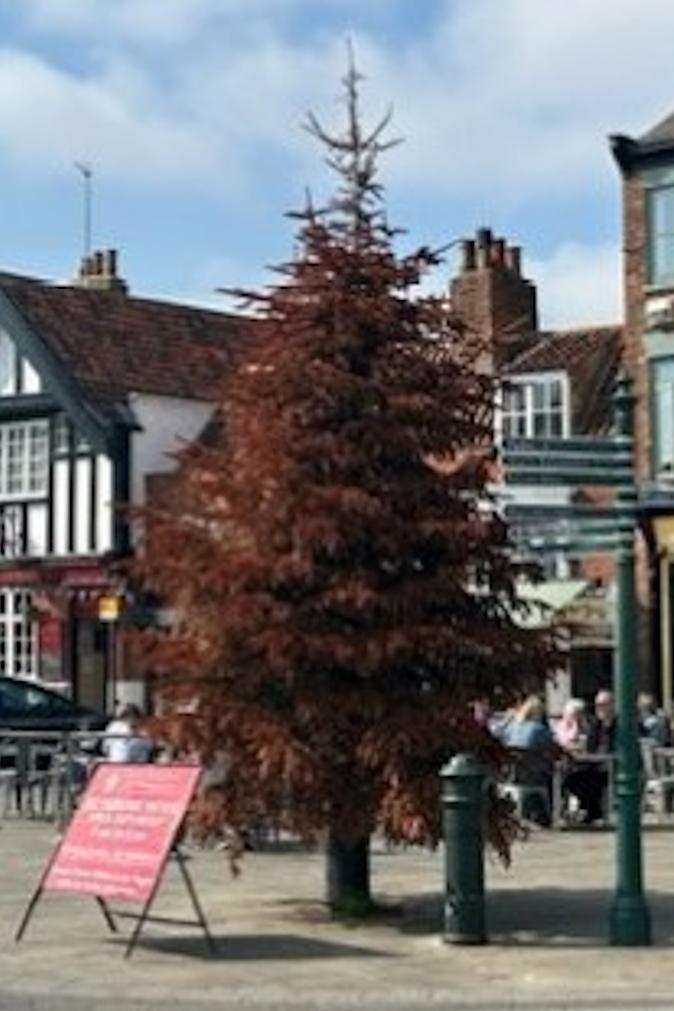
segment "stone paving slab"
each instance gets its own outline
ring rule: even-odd
[[[20,946],[13,943],[13,933],[55,838],[50,825],[7,820],[0,833],[0,1009],[155,1011],[160,1006],[176,1011],[219,1006],[262,1009],[345,1008],[496,1008],[560,1009],[565,1008],[674,1008],[674,960],[666,949],[674,945],[674,830],[645,832],[647,878],[656,946],[644,949],[612,949],[605,943],[613,877],[613,835],[605,832],[539,832],[518,849],[510,871],[488,861],[490,945],[475,948],[444,945],[440,937],[442,909],[442,853],[374,849],[373,868],[374,891],[391,912],[360,925],[331,922],[321,902],[324,866],[322,854],[293,851],[252,853],[246,859],[241,877],[232,880],[222,853],[194,851],[190,867],[219,947],[211,957],[198,930],[149,926],[131,961],[123,961],[123,941],[110,936],[94,902],[83,896],[45,895]],[[178,917],[192,915],[176,869],[169,869],[156,912]]]

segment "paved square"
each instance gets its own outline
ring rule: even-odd
[[[321,902],[324,856],[290,849],[249,854],[239,879],[232,879],[222,853],[192,850],[190,867],[218,943],[218,956],[210,958],[199,930],[148,925],[132,961],[123,961],[123,941],[109,934],[95,902],[84,896],[44,895],[21,945],[14,945],[13,932],[55,839],[51,825],[5,820],[0,831],[2,918],[0,924],[0,1008],[84,1011],[136,1011],[141,1008],[278,1007],[453,1008],[674,1007],[674,962],[667,949],[674,944],[674,829],[649,828],[645,834],[647,881],[656,944],[650,949],[612,949],[605,943],[613,877],[614,834],[602,831],[536,832],[528,843],[518,847],[511,871],[488,860],[488,919],[491,944],[477,948],[447,946],[441,942],[442,854],[374,847],[374,888],[378,898],[394,907],[391,913],[359,925],[330,922]],[[177,870],[169,868],[155,911],[174,917],[192,916]]]

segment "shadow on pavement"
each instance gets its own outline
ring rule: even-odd
[[[137,947],[172,954],[209,960],[236,961],[259,960],[293,960],[360,957],[371,958],[385,958],[392,957],[391,953],[377,949],[312,939],[301,935],[283,934],[256,934],[236,935],[220,934],[214,936],[216,951],[211,953],[203,936],[198,934],[182,935],[176,934],[171,936],[144,936],[137,942]],[[109,938],[109,944],[126,945],[126,938]]]
[[[486,902],[487,923],[489,938],[492,943],[504,946],[562,947],[568,948],[604,946],[607,942],[610,910],[614,895],[609,889],[531,888],[526,889],[503,889],[489,893]],[[443,925],[443,896],[429,893],[410,897],[405,901],[401,915],[381,918],[403,934],[422,935],[440,935]],[[674,893],[648,892],[647,899],[651,915],[655,943],[666,946],[674,945]]]

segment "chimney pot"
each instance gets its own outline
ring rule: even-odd
[[[475,242],[471,239],[464,239],[461,244],[462,254],[461,271],[464,272],[472,270],[475,268]]]
[[[504,265],[505,243],[505,239],[499,238],[492,241],[490,252],[491,254],[490,258],[493,265]]]
[[[490,247],[479,243],[476,248],[476,266],[477,270],[487,270],[490,266]]]
[[[117,251],[114,249],[109,249],[105,251],[104,256],[105,274],[112,278],[116,277],[117,271]]]
[[[492,238],[492,232],[490,228],[486,227],[482,227],[477,230],[476,235],[476,243],[479,248],[488,248],[491,246]]]
[[[78,275],[74,281],[77,286],[97,291],[117,291],[125,294],[128,289],[126,282],[117,275],[118,259],[117,249],[107,249],[105,250],[96,250],[91,254],[82,258]]]
[[[505,259],[506,267],[516,276],[521,276],[521,248],[517,246],[511,246],[506,248],[505,253]]]

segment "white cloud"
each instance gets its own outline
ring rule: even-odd
[[[90,36],[111,41],[121,38],[138,43],[164,44],[188,41],[200,32],[206,19],[213,14],[218,5],[211,0],[22,0],[26,17],[34,28],[65,35]]]
[[[620,323],[622,319],[620,262],[620,250],[613,244],[591,245],[570,242],[557,247],[549,257],[539,259],[529,258],[525,264],[525,273],[537,286],[541,324],[544,328],[599,323]]]
[[[53,171],[76,158],[89,160],[109,174],[161,184],[180,182],[241,195],[242,180],[248,181],[250,200],[284,157],[283,173],[293,172],[297,195],[304,180],[315,181],[321,166],[315,147],[298,127],[309,106],[330,125],[340,116],[339,81],[345,65],[344,39],[357,9],[388,11],[386,0],[21,0],[22,48],[0,50],[0,151],[38,171]],[[393,131],[407,141],[389,155],[383,167],[384,180],[411,193],[432,194],[441,215],[451,221],[452,201],[476,199],[491,208],[507,204],[511,212],[531,199],[553,203],[562,196],[567,207],[578,194],[596,195],[609,185],[617,195],[617,176],[605,140],[609,131],[642,132],[674,105],[673,5],[670,0],[574,0],[542,5],[539,0],[443,0],[433,21],[393,43],[383,35],[354,33],[359,64],[365,73],[364,108],[371,121],[392,101],[395,108]],[[529,272],[538,285],[543,318],[547,325],[620,320],[618,252],[613,246],[565,243],[548,256],[530,261]],[[79,56],[66,67],[48,47],[53,37],[79,40]],[[317,10],[343,13],[343,30],[324,31]],[[306,12],[307,31],[286,31],[291,13]],[[219,283],[245,272],[232,263],[223,263]],[[191,289],[200,290],[203,279],[195,276]],[[535,235],[529,234],[525,244],[535,249]]]
[[[310,18],[318,8],[332,8],[342,12],[367,6],[372,10],[383,9],[390,0],[21,0],[24,16],[33,29],[74,37],[85,37],[160,47],[174,45],[183,46],[197,37],[207,38],[205,32],[217,25],[225,46],[228,31],[250,26],[252,18],[257,24],[269,24],[272,19],[277,25],[294,12],[304,10]]]
[[[15,161],[36,171],[52,172],[77,159],[103,164],[108,173],[143,180],[184,181],[215,174],[221,170],[215,149],[199,124],[164,117],[150,109],[132,108],[122,95],[107,88],[99,81],[75,77],[60,71],[34,56],[6,49],[0,51],[0,148]]]
[[[403,52],[375,51],[373,82],[378,93],[394,98],[397,125],[408,140],[391,158],[398,177],[449,192],[494,189],[504,199],[521,199],[529,190],[580,190],[613,172],[605,137],[610,131],[640,131],[652,123],[674,92],[674,71],[670,42],[674,29],[674,5],[665,0],[567,0],[562,4],[540,4],[539,0],[446,0],[444,17],[427,39],[412,39]]]
[[[674,69],[670,41],[674,33],[674,7],[669,0],[574,0],[543,8],[538,0],[446,0],[426,34],[410,32],[404,44],[355,33],[359,62],[368,76],[365,108],[383,109],[392,100],[396,113],[394,129],[407,139],[387,160],[386,179],[410,187],[431,186],[438,196],[489,191],[512,203],[523,201],[530,192],[575,191],[615,177],[604,138],[612,130],[641,130],[666,111],[667,96],[674,95]],[[3,81],[19,99],[20,115],[0,118],[0,141],[13,147],[62,148],[58,137],[45,138],[43,103],[52,108],[59,94],[72,93],[85,115],[65,129],[66,139],[74,130],[95,161],[97,147],[116,170],[147,175],[142,140],[162,154],[148,159],[162,179],[176,174],[163,154],[176,138],[176,161],[187,160],[186,174],[217,163],[226,181],[282,151],[301,155],[297,178],[315,173],[316,155],[297,126],[309,105],[331,121],[338,107],[334,100],[344,63],[344,40],[357,0],[116,0],[21,0],[24,23],[45,33],[77,36],[87,41],[87,78],[27,53],[15,55],[12,78],[6,66]],[[344,31],[319,32],[315,8],[330,7],[344,15]],[[304,11],[313,29],[301,36],[284,30],[289,11]],[[384,0],[360,0],[360,7],[386,11]],[[27,62],[34,63],[27,94],[21,97]],[[155,59],[157,47],[175,47],[159,62]]]

